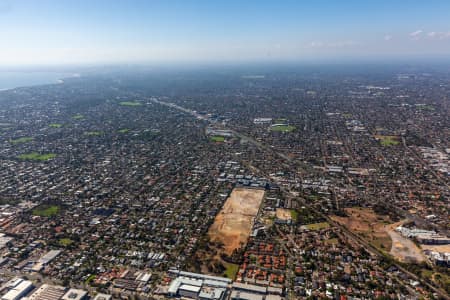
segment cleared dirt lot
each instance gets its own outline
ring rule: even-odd
[[[420,248],[409,239],[404,237],[399,233],[395,231],[395,228],[402,224],[402,222],[398,222],[400,223],[393,224],[385,227],[388,233],[392,240],[392,246],[390,254],[400,261],[405,262],[421,262],[425,260],[425,257],[422,252]]]
[[[391,223],[391,221],[388,216],[382,216],[377,214],[370,208],[365,208],[355,207],[353,208],[346,208],[345,212],[349,217],[331,216],[333,220],[345,226],[353,232],[359,234],[374,246],[381,250],[388,251],[391,249],[392,241],[385,227],[387,225]]]
[[[236,249],[246,244],[247,240],[250,235],[255,216],[256,216],[264,196],[264,190],[240,188],[236,188],[232,192],[230,196],[225,203],[222,209],[216,217],[214,223],[210,228],[208,234],[211,241],[223,243],[223,252],[229,255]]]
[[[441,252],[450,252],[450,245],[428,245],[422,244],[420,245],[423,250],[431,250]]]
[[[286,209],[282,208],[277,208],[276,211],[276,218],[282,220],[292,220],[292,215],[291,210]]]

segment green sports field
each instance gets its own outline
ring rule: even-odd
[[[36,152],[32,152],[30,153],[22,154],[17,157],[22,160],[39,161],[47,161],[52,159],[56,157],[57,155],[53,153],[41,154],[40,154]]]
[[[289,125],[275,125],[270,127],[270,130],[274,132],[291,132],[295,130],[296,128],[295,126]]]

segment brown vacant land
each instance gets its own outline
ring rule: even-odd
[[[430,250],[440,252],[449,252],[450,254],[450,244],[444,245],[429,245],[421,244],[420,247],[424,250]]]
[[[282,208],[277,208],[276,211],[276,218],[282,220],[292,220],[292,214],[291,210]]]
[[[418,263],[424,261],[425,257],[420,248],[409,239],[402,236],[399,232],[395,231],[395,228],[403,224],[403,222],[399,222],[385,227],[393,242],[390,254],[400,261],[403,262],[413,262]]]
[[[264,190],[240,188],[236,188],[232,192],[230,196],[226,201],[222,209],[216,217],[214,222],[211,226],[208,233],[211,242],[220,242],[223,246],[223,252],[228,255],[232,254],[233,250],[240,248],[245,245],[250,234],[253,225],[254,219],[258,212],[264,195]]]
[[[351,231],[360,235],[378,249],[389,252],[392,245],[392,241],[385,227],[392,222],[388,216],[382,216],[377,214],[370,208],[363,208],[355,207],[353,208],[346,208],[345,211],[347,217],[334,216],[330,217],[335,221],[347,227]]]

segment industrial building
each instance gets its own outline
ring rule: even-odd
[[[14,278],[5,284],[1,289],[3,291],[7,291],[1,298],[1,300],[17,300],[22,298],[26,295],[33,289],[33,285],[31,281],[26,280],[19,278]]]
[[[396,231],[400,232],[402,235],[408,238],[412,238],[416,239],[419,243],[423,244],[438,245],[450,244],[450,238],[444,236],[439,234],[434,231],[432,231],[414,228],[412,229],[406,227],[400,226],[396,228]]]
[[[251,284],[246,284],[238,282],[234,282],[232,286],[232,290],[230,299],[233,300],[281,300],[282,298],[281,296],[283,291],[281,288],[260,286]]]
[[[253,123],[258,125],[263,124],[268,124],[272,122],[272,118],[254,118],[254,119]]]
[[[245,284],[237,282],[234,282],[232,286],[233,290],[247,292],[264,295],[267,294],[267,287],[260,286],[249,284]]]
[[[30,295],[27,299],[28,300],[59,300],[65,294],[67,289],[65,288],[66,287],[55,285],[44,284],[40,287]]]
[[[263,295],[245,292],[241,291],[233,290],[231,294],[231,300],[264,300]]]
[[[38,272],[40,271],[53,260],[61,253],[61,250],[52,250],[48,252],[45,255],[40,258],[32,268],[33,271]]]
[[[227,137],[231,137],[233,136],[233,132],[230,130],[225,130],[210,128],[210,127],[206,129],[206,133],[207,135],[211,135]]]
[[[169,273],[176,276],[172,281],[169,287],[167,294],[170,297],[176,298],[181,297],[192,299],[207,300],[224,300],[227,294],[229,284],[231,284],[231,280],[226,278],[212,276],[195,273],[180,271],[172,268]]]
[[[0,249],[4,248],[10,244],[10,243],[13,239],[14,238],[4,235],[6,234],[0,233]]]
[[[112,298],[112,296],[107,294],[100,293],[96,295],[93,300],[111,300]]]
[[[67,293],[63,295],[62,300],[82,300],[87,299],[88,294],[87,291],[76,289],[71,288]]]

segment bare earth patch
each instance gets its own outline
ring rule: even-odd
[[[421,244],[421,248],[424,250],[430,250],[440,252],[446,253],[444,252],[450,252],[450,244],[444,245],[429,245]]]
[[[224,253],[231,255],[233,251],[245,245],[250,234],[253,225],[254,219],[258,212],[264,195],[264,190],[240,188],[236,188],[232,192],[230,196],[225,203],[222,209],[216,217],[214,222],[211,226],[208,233],[210,240],[214,242],[219,242],[223,244]]]
[[[282,208],[277,208],[276,211],[276,218],[282,220],[292,220],[292,215],[291,210]]]
[[[420,248],[409,239],[403,236],[394,229],[403,223],[401,222],[385,227],[392,240],[392,247],[390,253],[393,256],[397,259],[402,262],[421,262],[425,260],[425,258]]]
[[[333,220],[347,227],[351,231],[362,236],[375,247],[381,250],[388,251],[391,249],[392,243],[391,239],[385,228],[386,224],[392,223],[389,217],[379,215],[370,208],[365,208],[355,207],[353,208],[346,208],[345,211],[348,216],[349,217],[331,216]]]

